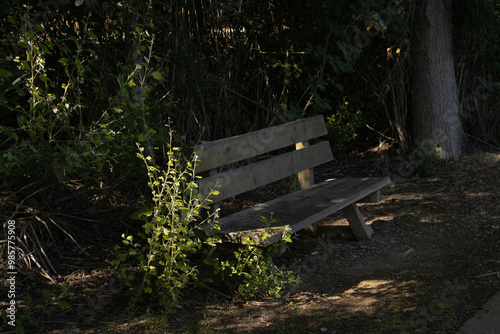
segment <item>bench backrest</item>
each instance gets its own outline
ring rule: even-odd
[[[194,147],[198,157],[195,172],[198,174],[209,171],[209,176],[202,178],[199,182],[199,191],[202,196],[208,196],[212,189],[216,189],[219,193],[210,197],[213,202],[218,202],[223,200],[293,175],[298,173],[301,189],[313,184],[312,168],[327,162],[333,159],[329,143],[325,141],[309,146],[308,141],[328,133],[322,116],[320,115],[232,137],[205,143]],[[293,145],[297,149],[277,155],[272,155],[268,158],[234,168],[220,168],[239,162],[245,161]]]

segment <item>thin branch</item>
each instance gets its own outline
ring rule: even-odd
[[[500,271],[496,272],[494,272],[480,275],[476,276],[476,277],[480,278],[478,277],[484,277],[491,276],[495,275],[500,278]]]
[[[45,258],[49,266],[52,270],[53,272],[57,274],[57,272],[52,264],[49,259],[43,248],[42,244],[37,236],[35,231],[31,231],[33,236],[37,243],[37,249],[39,249]]]
[[[495,150],[500,151],[500,147],[495,146],[483,140],[482,140],[479,138],[466,133],[467,136],[482,143],[487,145],[495,149]]]
[[[79,244],[73,237],[72,235],[62,228],[50,217],[48,217],[52,223],[53,224],[57,227],[71,239],[80,249],[81,250],[83,251],[83,249]]]
[[[394,142],[396,142],[396,140],[395,139],[383,134],[377,130],[373,128],[367,124],[365,124],[366,127],[371,130],[375,132],[381,136],[385,137],[385,138],[390,140]]]
[[[264,106],[260,103],[251,99],[248,97],[236,91],[229,88],[226,89],[238,96],[243,98],[259,106],[265,110],[275,115],[281,122],[285,123],[286,121],[284,117],[280,114],[275,111],[268,108]]]
[[[98,221],[98,220],[80,217],[72,215],[65,214],[57,212],[38,212],[41,214],[52,215],[56,215],[69,218],[85,221],[89,222],[98,223],[102,223],[102,221]],[[115,210],[115,208],[110,209],[101,211],[100,212],[100,213]]]
[[[229,300],[233,299],[230,296],[218,291],[207,286],[205,286],[206,289],[219,295]]]
[[[37,183],[39,182],[34,182],[32,183],[31,183],[12,193],[5,198],[5,201],[26,189],[27,188],[28,188]]]
[[[48,186],[38,190],[26,197],[18,204],[17,204],[16,208],[10,217],[9,220],[13,220],[14,217],[17,213],[19,209],[25,200],[26,200],[40,192],[45,190],[53,186],[51,185]]]

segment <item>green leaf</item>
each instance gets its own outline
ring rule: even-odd
[[[26,93],[22,88],[18,87],[15,88],[17,94],[19,95],[17,96],[23,97],[27,94]]]
[[[0,77],[7,78],[13,75],[11,72],[0,68]]]
[[[33,301],[30,295],[27,296],[25,301],[26,305],[27,306],[31,308],[33,307]]]
[[[18,320],[16,320],[16,324],[15,331],[16,334],[24,334],[25,332],[24,327],[18,323]]]
[[[54,293],[49,290],[45,289],[42,292],[44,296],[47,300],[49,300],[56,296]]]
[[[28,319],[30,324],[34,326],[38,326],[39,325],[37,319],[32,316],[29,316]]]
[[[65,310],[70,308],[71,307],[68,302],[67,302],[63,300],[61,300],[60,302],[59,300],[58,306],[61,310]]]
[[[158,81],[163,80],[163,76],[162,75],[159,71],[156,71],[152,73],[154,79],[158,80],[160,80]]]
[[[140,220],[144,218],[144,217],[148,217],[152,216],[153,212],[153,209],[150,207],[146,206],[131,215],[131,219],[138,220]]]

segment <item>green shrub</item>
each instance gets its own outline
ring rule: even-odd
[[[336,112],[327,118],[326,122],[329,132],[329,139],[332,145],[335,150],[340,150],[344,149],[346,144],[356,139],[358,134],[358,130],[363,124],[364,116],[361,110],[353,111],[349,110],[349,101],[344,101],[338,108]]]
[[[426,142],[422,142],[416,150],[411,153],[410,159],[416,162],[417,168],[416,173],[421,176],[424,177],[432,176],[435,172],[435,168],[438,161],[440,160],[438,150],[440,146],[432,143]]]
[[[123,242],[128,249],[126,253],[120,253],[114,265],[122,264],[121,274],[127,281],[130,286],[134,286],[134,294],[133,303],[146,300],[152,300],[162,306],[167,313],[174,307],[178,306],[182,290],[196,281],[198,270],[191,262],[190,256],[215,246],[216,238],[200,238],[194,233],[198,225],[206,223],[213,223],[214,214],[201,220],[202,213],[209,201],[200,197],[197,190],[196,178],[194,174],[194,166],[195,160],[187,161],[182,161],[179,148],[172,144],[173,133],[170,132],[170,141],[167,146],[167,159],[164,170],[152,164],[152,157],[144,154],[144,148],[140,147],[138,157],[144,162],[149,180],[148,184],[152,197],[152,207],[146,207],[133,217],[143,221],[142,231],[135,237],[131,235],[125,236]],[[123,270],[131,264],[126,262],[128,256],[138,261],[139,276],[136,280],[136,272]]]
[[[155,28],[146,15],[141,22],[135,24],[120,43],[128,46],[119,61],[114,60],[113,67],[102,49],[102,36],[97,36],[93,29],[99,29],[92,21],[93,17],[90,12],[84,17],[72,17],[77,28],[64,31],[52,27],[41,19],[36,8],[14,2],[10,17],[0,25],[2,31],[7,37],[0,41],[6,50],[0,52],[0,106],[2,110],[0,132],[0,173],[13,176],[10,180],[15,180],[13,187],[29,181],[62,182],[77,178],[102,184],[113,177],[129,173],[136,141],[149,147],[163,135],[162,123],[158,115],[161,108],[170,105],[170,100],[151,99],[154,90],[164,79],[163,60],[153,52]]]
[[[282,237],[281,241],[272,244],[264,248],[258,245],[257,241],[249,236],[245,240],[245,244],[241,246],[233,252],[233,257],[228,258],[221,258],[211,257],[205,261],[214,267],[216,273],[221,275],[228,285],[234,289],[238,296],[246,300],[252,300],[271,297],[272,298],[279,298],[283,289],[287,286],[293,286],[299,284],[299,279],[297,279],[292,271],[285,268],[278,268],[273,262],[273,258],[280,254],[285,243],[292,243],[289,226],[282,231]],[[271,218],[269,221],[266,217],[261,217],[261,221],[267,224],[268,227],[263,235],[260,236],[260,240],[264,241],[275,232],[269,225],[277,223],[277,220]]]

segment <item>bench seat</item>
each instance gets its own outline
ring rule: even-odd
[[[221,235],[223,241],[238,243],[244,243],[248,236],[253,244],[264,246],[277,242],[281,239],[281,232],[288,224],[292,232],[298,231],[342,209],[350,221],[354,234],[358,240],[370,238],[372,234],[371,228],[363,223],[353,224],[359,214],[355,202],[374,202],[379,200],[379,190],[391,182],[389,177],[376,177],[374,178],[361,178],[331,179],[304,189],[288,194],[284,196],[219,219],[218,224],[221,230],[215,230],[209,225],[205,225],[201,229]],[[270,226],[274,231],[264,242],[261,237]],[[260,217],[264,217],[269,221],[275,218],[278,222],[269,226],[262,222]]]

